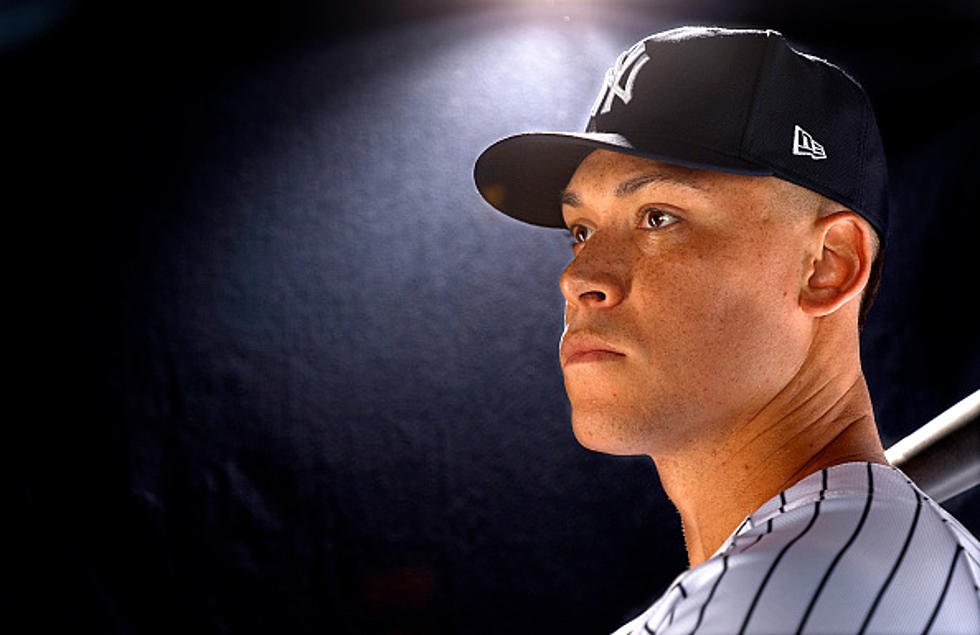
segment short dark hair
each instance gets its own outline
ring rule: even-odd
[[[884,250],[879,242],[875,249],[876,253],[872,262],[868,281],[862,295],[859,312],[858,325],[859,330],[862,330],[866,322],[868,314],[875,299],[880,284],[883,266],[884,254]]]

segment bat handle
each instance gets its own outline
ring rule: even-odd
[[[887,460],[907,474],[922,490],[939,503],[980,484],[980,390],[977,390],[908,436],[896,443],[885,452]]]

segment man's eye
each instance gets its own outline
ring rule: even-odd
[[[643,211],[642,223],[644,227],[659,229],[679,221],[680,219],[673,215],[657,208],[648,208]]]
[[[593,229],[580,225],[574,225],[569,229],[571,236],[573,245],[576,244],[582,243],[589,239],[594,231]]]

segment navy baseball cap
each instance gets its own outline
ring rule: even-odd
[[[863,216],[884,240],[888,226],[886,161],[873,110],[861,86],[840,68],[822,59],[794,50],[777,31],[699,27],[681,27],[649,36],[621,54],[606,75],[604,84],[595,102],[585,132],[532,132],[507,137],[486,148],[475,163],[474,176],[479,192],[492,206],[509,216],[539,226],[564,227],[559,196],[581,161],[594,149],[605,149],[701,169],[756,176],[775,176],[824,195]]]

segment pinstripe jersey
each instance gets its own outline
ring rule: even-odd
[[[893,466],[853,462],[834,466],[806,477],[767,502],[747,518],[710,559],[682,573],[652,607],[613,634],[710,633],[980,633],[980,547],[975,537]]]

